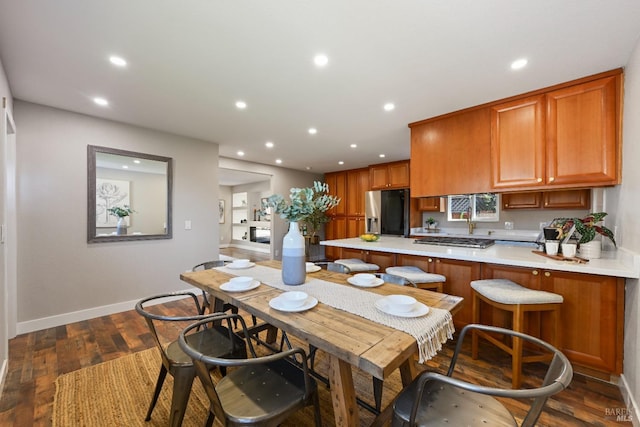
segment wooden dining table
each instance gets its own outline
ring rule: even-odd
[[[187,272],[180,275],[181,280],[207,292],[220,304],[230,303],[255,316],[270,325],[305,341],[326,353],[329,361],[329,379],[336,426],[359,426],[359,417],[352,371],[355,367],[383,381],[399,368],[403,385],[408,385],[417,374],[413,358],[418,350],[416,339],[410,334],[375,322],[354,314],[334,308],[321,302],[310,310],[299,312],[286,312],[270,308],[269,301],[285,291],[264,284],[252,290],[243,292],[226,292],[219,287],[229,280],[233,275],[214,269],[192,272]],[[380,286],[366,289],[366,291],[382,295],[403,294],[412,296],[427,306],[447,310],[453,314],[461,307],[463,298],[416,288],[385,283]],[[349,275],[325,270],[321,270],[306,276],[348,286]],[[280,269],[282,263],[272,260],[257,263],[263,266]],[[237,274],[252,275],[249,268]]]

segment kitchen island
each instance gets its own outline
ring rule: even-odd
[[[525,287],[552,292],[562,295],[564,299],[561,311],[561,349],[569,358],[577,371],[613,382],[622,371],[624,324],[624,294],[625,278],[640,278],[640,261],[638,256],[623,249],[602,252],[603,257],[584,263],[554,260],[534,253],[535,248],[518,246],[510,244],[496,244],[484,249],[416,244],[413,239],[393,236],[383,236],[376,242],[365,242],[358,238],[323,241],[322,245],[340,248],[340,258],[358,258],[380,265],[381,269],[394,265],[416,265],[425,271],[444,275],[447,279],[444,288],[445,293],[465,298],[464,307],[453,317],[457,328],[471,322],[471,280],[498,278],[509,279]],[[545,340],[549,329],[547,317],[533,316],[529,317],[526,331]],[[482,323],[506,326],[502,313],[487,308],[483,312]]]

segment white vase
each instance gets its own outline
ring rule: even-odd
[[[126,235],[127,233],[127,228],[126,217],[119,217],[117,222],[116,229],[116,235]]]
[[[283,237],[282,254],[282,278],[285,285],[299,285],[303,284],[306,278],[305,251],[305,241],[304,236],[299,232],[298,222],[290,222],[288,233]]]
[[[599,240],[593,240],[586,243],[581,243],[579,250],[580,254],[583,258],[590,259],[597,259],[601,257],[601,250],[602,242]]]

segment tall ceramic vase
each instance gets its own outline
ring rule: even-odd
[[[118,217],[116,228],[116,235],[127,235],[127,228],[126,217]]]
[[[288,233],[283,237],[282,254],[282,278],[285,285],[300,285],[304,283],[306,276],[305,253],[305,241],[303,235],[299,232],[298,222],[290,222]]]

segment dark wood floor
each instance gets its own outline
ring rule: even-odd
[[[51,426],[52,407],[55,390],[54,382],[57,376],[69,372],[153,347],[153,343],[143,319],[132,309],[125,312],[21,335],[11,340],[9,344],[9,369],[0,400],[0,426]],[[596,426],[631,425],[630,421],[615,423],[615,416],[607,415],[625,407],[618,388],[614,385],[576,374],[570,387],[549,401],[539,425],[544,426]],[[491,348],[482,347],[482,358],[477,361],[470,360],[468,348],[460,360],[459,377],[468,380],[496,377],[509,384],[509,359]],[[428,368],[444,372],[452,352],[452,345],[448,344],[438,356],[428,362]],[[534,364],[525,368],[525,375],[539,376],[543,368]],[[187,309],[185,301],[176,301],[171,308],[175,312],[183,312]],[[523,402],[507,401],[507,405],[514,411],[522,413]],[[225,250],[226,255],[246,258],[247,254],[233,249]],[[259,260],[252,251],[250,259]]]

